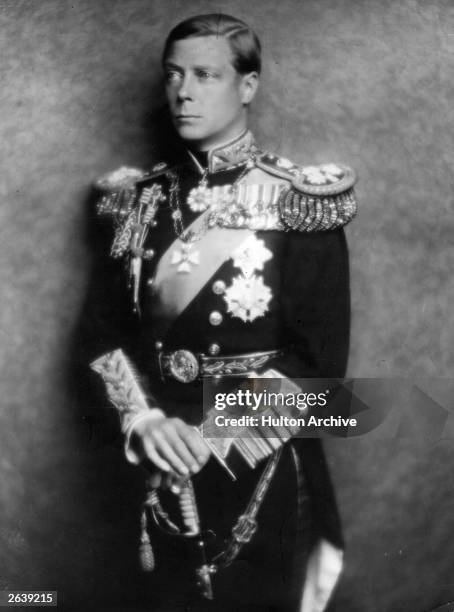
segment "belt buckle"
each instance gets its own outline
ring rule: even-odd
[[[182,383],[186,383],[193,382],[198,377],[199,371],[199,365],[197,357],[191,352],[185,349],[181,349],[175,351],[169,355],[168,362],[168,369],[172,376],[178,381]]]

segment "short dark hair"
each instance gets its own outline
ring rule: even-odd
[[[234,17],[220,13],[201,15],[192,17],[180,23],[172,29],[167,38],[163,49],[162,62],[164,63],[170,51],[172,44],[176,41],[195,37],[212,36],[223,36],[229,43],[233,57],[233,66],[239,74],[246,74],[254,71],[260,74],[261,68],[261,45],[258,37],[252,29],[244,22]]]

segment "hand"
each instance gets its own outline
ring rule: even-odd
[[[166,490],[170,490],[174,495],[179,495],[182,487],[186,480],[186,478],[178,475],[174,472],[164,472],[160,470],[153,469],[151,474],[149,478],[149,484],[154,488],[160,488]]]
[[[157,470],[169,474],[173,473],[182,478],[198,472],[205,464],[209,458],[210,452],[207,446],[198,432],[179,418],[168,418],[163,413],[155,414],[139,421],[131,433],[130,442],[133,449],[143,463],[149,464],[153,472]]]

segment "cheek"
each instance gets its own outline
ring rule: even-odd
[[[168,85],[168,86],[165,87],[165,95],[168,102],[174,101],[176,97],[176,88]]]
[[[230,88],[226,88],[217,92],[215,104],[217,113],[235,114],[238,108],[241,104],[239,98],[238,92],[234,91]]]

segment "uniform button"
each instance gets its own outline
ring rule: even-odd
[[[147,285],[151,287],[153,284],[154,280],[153,278],[149,278],[147,281]]]
[[[223,321],[223,317],[221,313],[217,311],[212,311],[209,316],[209,321],[211,325],[216,326],[220,325]]]
[[[226,284],[223,280],[218,280],[213,283],[212,288],[213,292],[217,295],[220,295],[224,293],[226,288]]]
[[[163,347],[163,343],[161,341],[157,341],[156,340],[155,345],[156,350],[161,350]]]
[[[213,343],[209,345],[208,349],[208,353],[212,356],[218,355],[220,351],[220,347],[219,344],[215,343]]]
[[[155,254],[155,251],[152,249],[146,249],[144,252],[143,257],[145,260],[149,260],[152,259]]]

